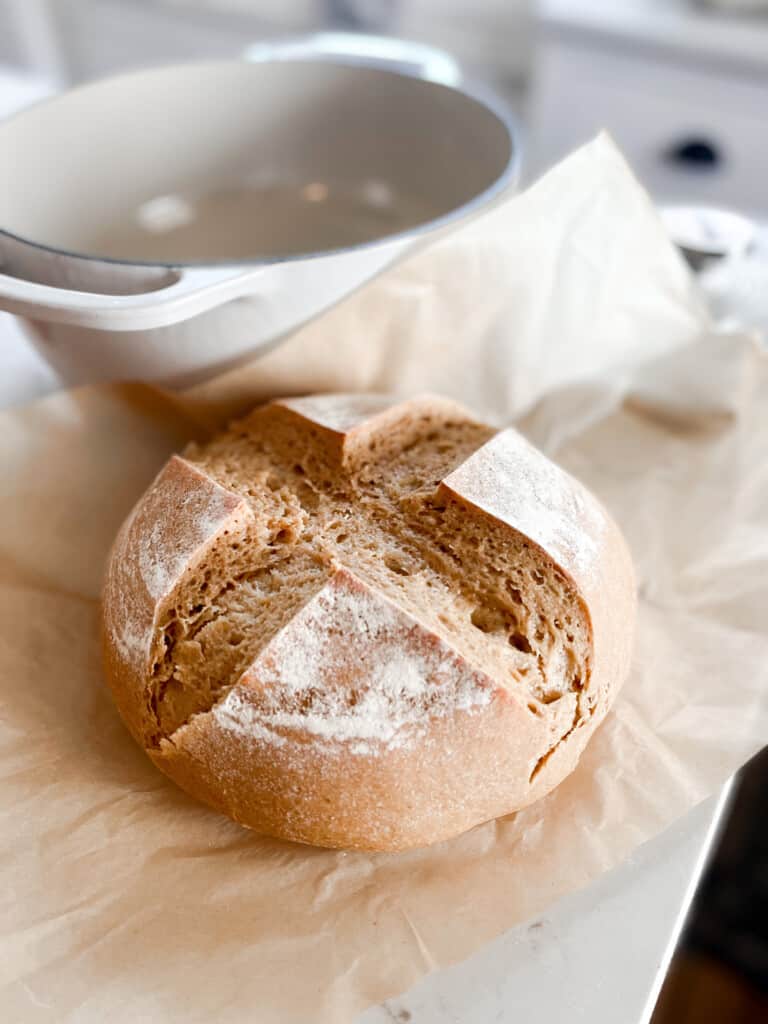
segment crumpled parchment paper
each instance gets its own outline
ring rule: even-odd
[[[768,739],[768,365],[752,337],[715,332],[681,260],[666,238],[651,204],[607,139],[600,138],[565,161],[534,187],[382,276],[260,361],[183,395],[165,395],[140,384],[76,390],[0,414],[0,864],[0,1014],[10,1022],[282,1024],[349,1021],[362,1007],[403,991],[427,971],[465,956],[496,935],[605,872],[714,790]],[[631,678],[573,775],[539,805],[432,848],[403,855],[350,854],[306,848],[257,837],[196,804],[157,773],[123,728],[102,685],[97,637],[99,588],[106,552],[120,522],[169,453],[257,398],[290,391],[367,389],[448,392],[497,422],[514,422],[601,496],[625,530],[637,562],[641,599],[636,657]]]

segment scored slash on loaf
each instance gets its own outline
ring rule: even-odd
[[[594,497],[513,430],[493,431],[454,402],[431,396],[402,400],[380,395],[324,395],[263,405],[211,441],[172,458],[125,521],[110,555],[103,600],[105,671],[123,719],[155,764],[188,792],[249,827],[277,837],[335,847],[393,850],[433,843],[538,800],[573,770],[586,743],[605,715],[628,671],[636,611],[631,560],[618,529]]]

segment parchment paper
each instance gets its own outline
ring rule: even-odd
[[[9,1021],[259,1024],[347,1021],[361,1008],[404,990],[426,972],[467,955],[489,939],[612,867],[715,789],[768,738],[768,457],[768,366],[752,338],[715,333],[649,202],[607,139],[576,153],[528,192],[372,283],[262,361],[188,395],[171,397],[139,385],[73,391],[0,415],[0,865],[0,1016]],[[265,394],[321,387],[432,389],[459,396],[487,416],[514,421],[599,493],[624,527],[637,561],[642,599],[635,666],[614,711],[595,737],[577,770],[555,793],[531,809],[425,851],[401,855],[350,854],[310,849],[259,838],[191,801],[160,776],[126,733],[102,687],[97,642],[97,600],[105,555],[118,524],[169,453],[233,408]]]

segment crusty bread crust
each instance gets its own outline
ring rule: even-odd
[[[271,836],[331,847],[395,850],[434,843],[536,801],[568,775],[607,712],[629,670],[635,615],[635,588],[631,561],[620,531],[594,497],[511,429],[494,433],[453,402],[429,396],[402,401],[386,396],[330,396],[278,401],[259,408],[209,445],[172,458],[124,523],[109,558],[103,603],[105,669],[120,714],[157,766],[188,792],[243,824]]]

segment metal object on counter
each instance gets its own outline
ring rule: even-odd
[[[660,213],[672,239],[678,246],[697,276],[698,286],[716,324],[723,330],[752,331],[760,344],[768,344],[768,233],[764,226],[746,216],[729,211],[705,207],[669,206],[661,209]]]
[[[660,213],[671,238],[680,249],[692,268],[697,271],[714,260],[726,257],[732,258],[745,254],[757,235],[757,226],[753,221],[741,214],[713,207],[670,205],[661,208]]]

